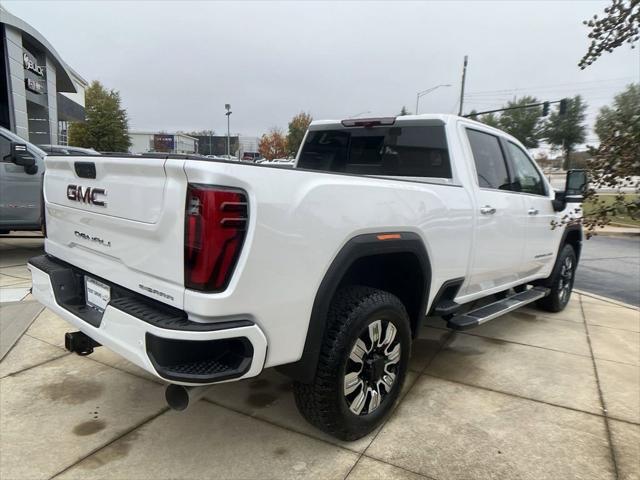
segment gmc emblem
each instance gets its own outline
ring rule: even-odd
[[[106,191],[101,188],[84,187],[77,185],[68,185],[67,190],[67,197],[69,200],[96,205],[97,206],[106,206],[106,202],[98,198],[99,196],[106,197]]]

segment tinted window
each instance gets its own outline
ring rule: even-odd
[[[498,137],[478,131],[468,129],[467,133],[472,151],[477,173],[479,186],[483,188],[502,189],[506,190],[510,189],[510,183],[505,161]]]
[[[11,141],[5,137],[1,135],[0,136],[0,161],[10,161],[9,159],[5,159],[5,157],[9,155],[11,150]]]
[[[539,172],[535,167],[532,161],[525,152],[515,144],[508,142],[508,147],[513,165],[513,174],[514,178],[513,185],[513,190],[531,194],[546,195],[544,183]]]
[[[444,126],[409,126],[407,127],[383,127],[312,131],[308,134],[298,162],[298,168],[359,174],[366,175],[452,178]]]

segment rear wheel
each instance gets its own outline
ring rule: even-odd
[[[577,260],[574,249],[571,245],[567,244],[562,249],[558,258],[557,263],[551,278],[550,290],[550,294],[537,302],[537,306],[544,310],[552,312],[558,312],[563,310],[569,302],[572,292],[577,264]]]
[[[327,329],[322,347],[314,381],[310,384],[294,383],[294,393],[298,409],[309,422],[318,428],[342,440],[355,440],[375,429],[390,411],[398,397],[405,378],[411,346],[411,337],[409,320],[406,310],[398,298],[387,292],[369,287],[351,286],[343,289],[336,295],[329,312]]]

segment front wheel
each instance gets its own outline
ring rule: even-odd
[[[577,264],[577,260],[574,249],[571,245],[567,244],[562,249],[558,258],[557,263],[551,278],[550,291],[549,295],[537,302],[537,306],[544,310],[552,312],[560,312],[566,307],[571,297]]]
[[[409,319],[404,306],[398,298],[387,292],[369,287],[349,286],[338,292],[331,305],[327,321],[327,329],[321,350],[315,378],[311,384],[294,382],[294,393],[297,406],[302,415],[314,426],[342,440],[354,440],[367,434],[378,426],[392,408],[400,393],[406,374],[411,345],[411,336]]]

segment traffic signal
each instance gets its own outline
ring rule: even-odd
[[[543,103],[542,116],[545,117],[549,114],[549,103],[550,102],[546,101],[544,102]]]
[[[565,98],[560,100],[559,111],[559,115],[563,115],[565,114],[567,109],[568,99]]]

